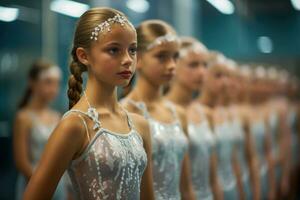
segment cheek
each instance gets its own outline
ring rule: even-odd
[[[148,76],[152,77],[156,77],[162,75],[164,72],[164,68],[162,64],[154,60],[150,61],[141,68],[143,68],[143,72]]]

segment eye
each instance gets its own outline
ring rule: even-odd
[[[116,55],[119,51],[119,48],[117,47],[112,47],[108,49],[108,53],[112,55]]]
[[[160,54],[156,55],[156,56],[160,62],[164,62],[167,61],[168,57],[166,54]]]
[[[130,47],[129,49],[129,53],[132,55],[136,55],[137,51],[137,47]]]
[[[176,62],[178,60],[179,56],[179,52],[176,52],[173,56],[173,58]]]
[[[204,67],[207,68],[208,67],[208,63],[205,61],[204,61],[200,64]]]
[[[193,68],[193,69],[198,67],[199,63],[197,62],[192,62],[188,64],[189,68]]]

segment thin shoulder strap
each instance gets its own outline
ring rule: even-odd
[[[94,124],[93,129],[94,130],[96,131],[97,130],[101,129],[102,126],[98,118],[98,114],[96,110],[97,109],[92,108],[88,108],[88,112],[86,113],[80,110],[74,109],[72,109],[66,112],[63,116],[63,118],[67,116],[69,114],[73,112],[79,113],[83,115],[87,116],[91,119],[92,119]]]
[[[90,141],[90,136],[87,124],[84,118],[79,114],[78,115],[81,119],[85,127],[87,135],[88,141],[89,143]]]
[[[90,141],[90,136],[87,124],[83,116],[82,118],[82,114],[83,115],[89,116],[87,114],[79,110],[73,109],[68,111],[63,115],[62,119],[63,119],[68,115],[73,113],[77,113],[77,115],[82,121],[84,125],[86,132],[88,140],[89,143]]]
[[[127,118],[127,122],[129,127],[131,130],[134,129],[134,125],[130,116],[129,117],[129,112],[121,105],[122,110],[125,112]]]
[[[126,101],[130,104],[134,106],[140,110],[142,111],[143,115],[146,119],[149,119],[150,117],[150,115],[144,102],[137,102],[131,99],[127,99]]]

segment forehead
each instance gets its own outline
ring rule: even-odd
[[[149,50],[148,52],[152,53],[156,53],[164,51],[164,52],[168,52],[172,53],[173,52],[177,52],[179,49],[179,43],[177,41],[173,41],[171,42],[165,42]]]
[[[104,45],[113,42],[113,41],[118,43],[126,45],[130,44],[135,43],[137,42],[136,31],[132,27],[127,24],[126,23],[123,27],[119,24],[114,24],[112,25],[111,26],[111,31],[108,31],[100,34],[97,41],[96,42],[97,44]]]
[[[205,59],[209,59],[209,55],[208,52],[204,51],[194,52],[196,51],[190,51],[192,52],[188,53],[187,58],[194,59],[202,59],[200,60]]]

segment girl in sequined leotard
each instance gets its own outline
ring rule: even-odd
[[[171,83],[170,88],[166,96],[171,101],[183,109],[187,109],[189,143],[189,154],[190,158],[193,187],[198,200],[206,200],[213,199],[213,190],[211,186],[216,184],[211,184],[213,178],[211,176],[213,169],[211,165],[211,159],[214,147],[214,137],[212,131],[210,122],[207,111],[207,107],[198,102],[193,100],[193,96],[197,92],[201,93],[204,78],[205,78],[208,66],[209,52],[205,46],[194,38],[188,37],[180,37],[181,42],[179,54],[179,58],[174,79]]]
[[[123,86],[128,84],[135,70],[137,41],[136,40],[136,32],[132,25],[122,13],[110,8],[94,8],[84,13],[79,20],[75,33],[72,52],[72,61],[70,67],[71,73],[68,94],[70,102],[70,111],[65,114],[63,119],[56,128],[51,136],[41,160],[25,191],[25,200],[40,199],[50,199],[60,177],[67,168],[77,199],[88,200],[106,199],[111,200],[125,200],[154,199],[153,193],[151,163],[151,139],[147,122],[140,116],[133,114],[129,114],[117,103],[116,86]],[[82,79],[81,73],[85,71],[89,72],[86,87],[82,97]]]
[[[20,105],[20,109],[16,115],[16,119],[14,127],[14,151],[16,166],[20,173],[19,173],[16,184],[16,199],[18,200],[23,198],[23,193],[28,182],[32,174],[37,166],[49,137],[60,119],[60,115],[49,107],[49,103],[55,98],[58,93],[59,87],[59,82],[61,78],[61,73],[58,67],[41,60],[37,60],[33,64],[29,71],[29,85],[25,95]],[[62,200],[66,198],[65,178],[62,178],[58,185],[53,197],[54,200]]]
[[[128,110],[138,113],[144,116],[149,121],[152,139],[153,155],[152,153],[153,165],[153,177],[155,194],[156,200],[176,200],[183,199],[194,200],[194,195],[189,172],[188,151],[188,146],[187,137],[185,133],[186,127],[184,111],[165,99],[162,92],[164,85],[168,83],[173,76],[178,55],[179,46],[178,39],[175,32],[171,26],[162,21],[156,20],[149,20],[141,23],[137,28],[138,42],[138,52],[139,56],[137,61],[138,77],[137,82],[131,93],[122,101]]]

